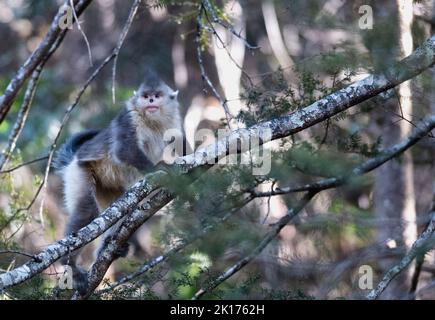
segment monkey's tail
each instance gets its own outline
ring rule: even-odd
[[[71,138],[61,145],[59,149],[56,153],[53,162],[53,166],[55,170],[60,171],[70,164],[72,161],[76,152],[82,144],[91,139],[97,135],[101,130],[85,130],[87,131],[80,132],[76,134]]]

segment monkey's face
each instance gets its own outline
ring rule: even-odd
[[[150,89],[145,87],[140,87],[133,100],[134,108],[143,116],[150,119],[157,120],[162,116],[167,116],[169,115],[178,109],[178,103],[177,99],[178,91],[174,91],[165,85],[162,85],[157,88]]]
[[[153,92],[148,91],[144,92],[139,96],[138,101],[139,106],[145,113],[149,114],[153,114],[160,111],[160,109],[163,105],[163,103],[164,97],[163,92],[159,91]]]

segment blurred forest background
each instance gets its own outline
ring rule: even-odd
[[[205,72],[241,126],[247,126],[297,110],[408,55],[434,32],[435,24],[435,1],[301,0],[232,0],[212,2],[217,13],[241,35],[253,48],[218,24],[214,24],[218,37],[212,32],[201,32],[200,45]],[[398,262],[427,222],[435,190],[435,140],[427,136],[404,154],[350,184],[319,193],[287,227],[248,265],[206,296],[210,298],[275,299],[351,299],[364,297],[368,290],[359,286],[360,266],[367,265],[373,268],[375,285],[389,268]],[[204,221],[222,218],[222,213],[238,207],[241,195],[233,190],[235,182],[244,190],[267,192],[275,188],[300,185],[343,173],[409,134],[415,123],[426,115],[435,114],[434,72],[433,68],[404,84],[292,136],[267,144],[273,152],[272,172],[260,179],[235,166],[219,166],[197,185],[185,189],[182,181],[177,181],[178,198],[154,216],[135,233],[128,257],[114,262],[106,276],[111,283],[134,271],[149,259],[161,253],[176,239],[185,237],[200,229]],[[57,134],[63,114],[95,67],[108,56],[117,42],[133,1],[94,0],[79,18],[92,54],[92,67],[84,37],[76,25],[70,30],[59,48],[48,61],[40,77],[31,110],[13,153],[3,171],[30,160],[45,158],[0,175],[0,269],[4,272],[30,259],[13,251],[35,254],[62,237],[66,220],[60,178],[50,171],[47,185],[34,197],[44,179],[46,157]],[[108,124],[141,81],[146,68],[152,66],[170,86],[180,90],[179,97],[187,138],[194,145],[194,132],[203,128],[215,130],[226,126],[225,114],[220,102],[203,80],[197,54],[197,1],[142,1],[117,60],[115,104],[112,99],[112,66],[104,68],[83,95],[62,132],[58,145],[74,133],[87,128],[100,128]],[[253,250],[269,227],[288,211],[299,194],[284,194],[266,197],[256,197],[211,231],[162,263],[102,298],[189,299],[202,285]],[[0,0],[0,92],[4,91],[8,82],[41,40],[63,1]],[[65,297],[56,288],[57,274],[63,269],[57,262],[38,276],[6,291],[2,298],[35,299]],[[435,263],[433,252],[426,255],[415,296],[420,299],[435,298]],[[383,294],[383,298],[407,298],[414,267],[397,276]],[[5,147],[23,101],[24,89],[13,104],[11,111],[0,126],[0,148]],[[359,23],[363,4],[373,8],[373,29],[362,29]],[[93,262],[92,248],[88,246],[82,264],[88,266]],[[205,143],[211,143],[215,138],[209,135]]]

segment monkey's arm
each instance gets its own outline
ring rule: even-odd
[[[88,162],[101,160],[107,157],[108,151],[108,147],[110,140],[110,132],[106,129],[101,131],[91,139],[82,144],[76,153],[79,164],[84,164]]]
[[[128,111],[123,109],[114,120],[112,127],[113,143],[111,152],[112,151],[117,159],[123,163],[130,165],[143,172],[146,173],[152,170],[154,166],[152,162],[147,157],[139,147],[137,140],[136,132],[129,115]]]
[[[116,141],[115,152],[117,159],[123,163],[130,165],[134,167],[140,171],[145,172],[143,173],[149,172],[153,169],[154,165],[145,155],[139,148],[137,145],[136,140],[132,141],[128,141],[129,137],[127,135],[122,141],[124,142]]]

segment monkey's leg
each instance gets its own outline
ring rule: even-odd
[[[125,218],[120,219],[117,223],[107,230],[103,237],[98,249],[96,252],[95,257],[96,258],[98,257],[104,248],[107,243],[112,240],[113,236],[116,234],[118,229],[121,225],[125,219]],[[126,257],[128,253],[129,249],[129,242],[125,242],[116,250],[115,255],[115,259],[122,257]]]
[[[90,223],[98,214],[99,210],[95,198],[95,183],[91,174],[87,171],[86,167],[79,166],[76,162],[72,162],[65,170],[64,178],[65,186],[65,198],[67,210],[69,215],[69,219],[65,231],[65,235],[71,235]],[[87,272],[78,266],[76,261],[80,253],[80,248],[62,259],[62,263],[71,266],[73,272],[74,288],[80,292],[86,291],[87,286]]]
[[[101,187],[97,189],[96,197],[100,210],[103,211],[107,208],[121,196],[126,191],[122,188],[118,189],[102,188]],[[126,218],[122,218],[102,235],[100,243],[98,248],[95,253],[95,259],[99,256],[105,246],[113,237],[117,232],[118,229]],[[124,257],[128,254],[129,249],[129,245],[126,241],[115,253],[115,258]]]

